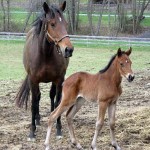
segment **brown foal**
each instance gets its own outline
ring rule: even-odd
[[[47,135],[45,140],[46,150],[50,150],[49,143],[52,126],[54,122],[63,112],[67,110],[66,116],[71,142],[77,149],[82,149],[82,146],[77,142],[72,124],[72,120],[74,116],[79,110],[83,104],[84,104],[85,100],[93,102],[97,102],[99,104],[98,108],[99,108],[95,132],[91,145],[92,150],[97,150],[96,142],[97,140],[98,135],[101,130],[104,123],[104,117],[107,109],[108,107],[108,113],[110,129],[111,141],[113,147],[117,150],[121,150],[121,149],[118,145],[115,139],[114,128],[115,130],[115,119],[116,103],[119,96],[121,95],[122,91],[121,85],[122,77],[123,76],[130,82],[134,80],[134,75],[131,69],[131,60],[129,59],[129,55],[130,55],[132,50],[131,48],[127,51],[123,51],[119,48],[116,54],[112,57],[107,66],[96,74],[91,74],[84,72],[79,72],[72,75],[65,80],[63,84],[62,97],[61,102],[57,108],[51,113],[49,118],[48,125]]]

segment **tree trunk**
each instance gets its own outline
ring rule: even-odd
[[[8,17],[7,24],[7,31],[10,31],[10,0],[7,0],[7,19]]]
[[[6,31],[6,14],[4,4],[4,0],[1,0],[1,4],[3,13],[3,31]]]

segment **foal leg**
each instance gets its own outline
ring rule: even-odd
[[[82,98],[78,98],[76,102],[76,104],[71,107],[70,108],[67,112],[66,115],[67,122],[70,136],[71,141],[72,145],[76,147],[78,149],[82,149],[82,145],[81,147],[80,143],[78,143],[75,137],[74,130],[72,124],[72,120],[74,116],[79,110],[84,103],[86,101]]]
[[[106,111],[108,105],[107,102],[100,102],[99,105],[98,114],[98,118],[97,119],[95,133],[92,141],[91,148],[91,149],[96,150],[97,150],[97,148],[96,144],[98,135],[102,128],[104,123],[104,119]]]
[[[68,109],[69,109],[70,105],[67,106],[67,105],[64,106],[62,102],[54,111],[50,114],[48,122],[48,126],[46,138],[45,143],[46,149],[44,150],[50,150],[49,144],[51,144],[49,142],[51,134],[52,127],[54,123],[55,120],[56,122],[56,120],[62,113]]]
[[[109,122],[110,128],[111,142],[113,147],[117,150],[121,150],[121,149],[118,145],[116,141],[114,132],[115,128],[115,115],[116,107],[116,103],[111,104],[108,108],[108,112]]]

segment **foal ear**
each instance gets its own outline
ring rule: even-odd
[[[122,54],[121,48],[119,48],[117,52],[117,56],[120,57]]]
[[[129,56],[131,54],[132,50],[131,46],[129,50],[124,53],[127,53],[125,54]]]
[[[47,3],[45,1],[43,4],[43,8],[46,14],[51,11],[50,10],[50,9]]]
[[[63,11],[65,10],[66,6],[66,1],[64,1],[60,6],[60,10]]]

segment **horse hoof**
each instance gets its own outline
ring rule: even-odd
[[[39,126],[41,125],[39,120],[36,120],[36,125]]]
[[[55,137],[59,140],[63,138],[63,136],[59,136],[61,135]]]
[[[35,142],[37,140],[34,138],[29,138],[31,137],[27,138],[27,141],[31,142]]]

